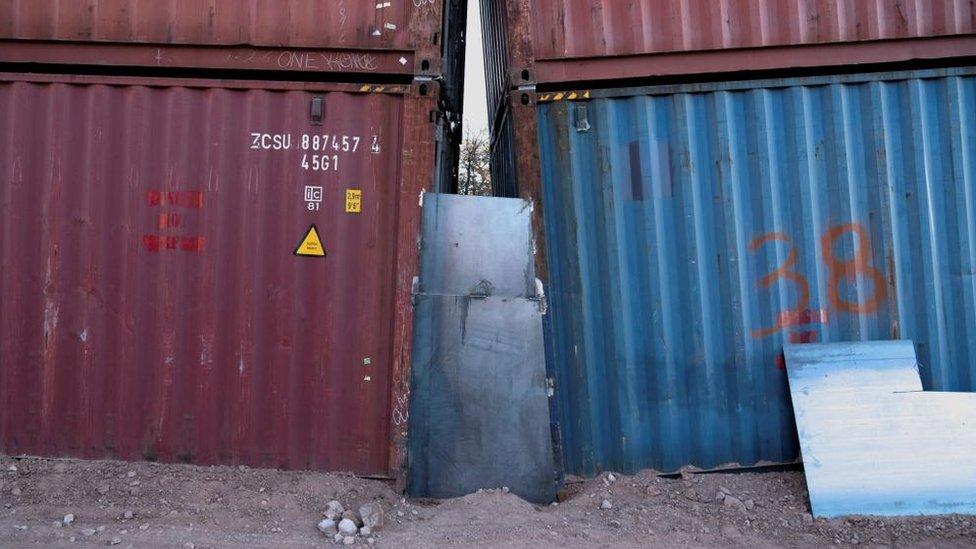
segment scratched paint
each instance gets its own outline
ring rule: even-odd
[[[416,273],[417,189],[432,185],[434,165],[433,130],[428,114],[437,101],[405,86],[401,93],[358,93],[359,86],[316,84],[191,82],[74,76],[60,84],[57,76],[0,76],[0,257],[0,307],[0,451],[8,454],[133,459],[350,471],[375,475],[396,474],[399,441],[406,411],[410,327],[409,282]],[[301,157],[323,150],[327,134],[329,151],[342,159],[337,170],[304,169]],[[296,257],[293,251],[311,226],[316,227],[328,257]],[[294,136],[289,150],[252,149],[254,133]],[[360,212],[346,215],[346,188],[352,181],[363,192]],[[309,106],[315,97],[323,98],[322,125],[312,125]],[[364,136],[358,149],[345,136]]]
[[[206,2],[160,2],[156,0],[93,0],[83,3],[58,0],[1,0],[0,36],[19,39],[48,40],[82,40],[168,44],[249,45],[279,47],[359,48],[363,49],[384,48],[407,50],[415,48],[440,29],[436,23],[439,16],[432,2],[418,7],[414,0],[323,2],[319,0],[282,0],[255,2],[247,0],[213,0]],[[435,24],[422,32],[411,32],[411,19],[423,17]]]
[[[725,74],[746,71],[782,71],[786,69],[910,62],[920,60],[942,63],[951,58],[962,60],[975,55],[976,5],[970,0],[500,0],[482,3],[486,57],[486,71],[493,114],[506,93],[517,85],[563,85],[567,83],[682,76],[700,79],[706,74]]]
[[[976,28],[976,10],[968,0],[932,0],[916,1],[894,0],[686,0],[679,1],[654,0],[530,0],[534,41],[538,58],[611,56],[703,50],[749,48],[833,42],[849,42],[973,33]]]
[[[676,469],[687,464],[702,467],[795,461],[798,451],[782,353],[783,344],[908,338],[917,342],[925,389],[944,391],[976,391],[976,188],[976,71],[966,69],[608,90],[592,100],[538,104],[551,325],[550,338],[566,473],[592,474],[602,470]]]

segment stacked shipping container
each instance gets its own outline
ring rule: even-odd
[[[976,390],[976,286],[973,282],[976,198],[976,123],[974,73],[976,11],[964,1],[731,0],[727,1],[587,1],[509,0],[484,11],[486,43],[506,42],[508,56],[488,68],[495,90],[493,157],[496,192],[535,200],[537,242],[547,250],[536,259],[549,296],[549,369],[555,383],[554,407],[567,474],[592,474],[601,470],[674,469],[794,461],[798,453],[781,354],[783,342],[908,338],[916,340],[927,389]]]
[[[411,328],[410,288],[417,271],[418,195],[450,184],[461,83],[463,2],[275,2],[232,0],[175,3],[128,0],[22,2],[0,1],[0,262],[0,439],[4,453],[176,461],[337,470],[384,476],[401,474],[406,432]]]

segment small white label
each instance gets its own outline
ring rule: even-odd
[[[320,205],[323,199],[323,188],[320,186],[305,186],[304,197],[308,211],[317,211],[320,209]]]

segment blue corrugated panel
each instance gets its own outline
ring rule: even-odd
[[[601,470],[674,469],[688,464],[705,468],[796,460],[798,451],[782,355],[783,343],[906,338],[916,340],[926,390],[973,391],[976,367],[976,80],[969,69],[928,73],[768,81],[747,89],[739,84],[668,93],[647,89],[635,96],[539,104],[540,130],[555,373],[566,472],[587,475]]]

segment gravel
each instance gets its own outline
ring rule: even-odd
[[[349,475],[239,468],[23,458],[0,458],[0,548],[64,547],[90,547],[122,540],[119,547],[228,549],[242,547],[323,548],[352,538],[354,547],[556,547],[564,549],[591,547],[656,547],[682,549],[705,547],[767,548],[836,546],[953,548],[976,547],[976,517],[956,516],[889,519],[858,516],[837,520],[815,519],[810,513],[804,479],[800,471],[728,474],[700,474],[689,470],[679,477],[662,477],[649,470],[632,476],[614,473],[587,480],[568,478],[557,506],[530,503],[496,488],[448,501],[405,499],[384,481],[362,479]],[[336,511],[338,502],[343,511],[354,510],[364,526],[350,535],[319,530],[324,510]],[[130,495],[127,484],[135,477],[141,480],[140,492]],[[15,483],[22,491],[21,497],[9,498]],[[124,518],[130,510],[139,527]],[[75,515],[69,527],[65,522],[66,515]]]

